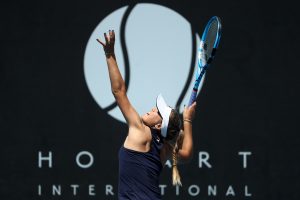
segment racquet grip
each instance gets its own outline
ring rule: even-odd
[[[190,99],[188,105],[189,106],[191,106],[196,100],[197,94],[197,90],[193,89],[192,93],[190,97]]]

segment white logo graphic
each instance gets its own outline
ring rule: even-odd
[[[158,137],[156,138],[157,142],[160,142],[160,138]]]
[[[109,115],[120,121],[125,122],[121,112],[116,105],[115,100],[111,92],[110,83],[106,61],[102,48],[96,40],[98,38],[103,39],[103,33],[111,29],[115,30],[116,36],[115,51],[119,68],[127,86],[127,94],[132,104],[141,116],[155,106],[155,101],[158,94],[161,93],[171,107],[177,107],[182,113],[183,105],[188,104],[195,78],[197,54],[197,48],[200,43],[200,39],[198,35],[192,32],[191,24],[178,13],[166,7],[159,5],[147,3],[141,3],[134,6],[126,6],[114,11],[99,23],[89,38],[86,48],[84,58],[84,73],[88,88],[94,99],[103,110],[106,110]],[[201,89],[204,79],[203,77],[199,90]]]

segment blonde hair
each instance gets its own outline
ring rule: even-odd
[[[176,140],[176,142],[173,148],[172,155],[172,182],[173,186],[182,186],[181,179],[177,165],[178,163],[178,152],[180,148],[182,145],[183,140],[183,136],[184,136],[182,131],[181,130]]]
[[[177,165],[178,163],[178,153],[181,147],[182,147],[183,137],[184,135],[182,130],[181,132],[181,122],[179,113],[174,109],[173,108],[169,118],[170,120],[168,126],[167,136],[166,136],[165,140],[169,145],[172,149],[171,148],[172,154],[172,182],[175,187],[177,185],[182,186],[181,179]]]

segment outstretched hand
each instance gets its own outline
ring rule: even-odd
[[[106,55],[109,55],[114,54],[114,49],[115,39],[115,35],[114,30],[109,30],[108,36],[106,33],[104,33],[105,43],[103,42],[99,39],[96,40],[102,45]]]

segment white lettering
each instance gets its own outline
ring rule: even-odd
[[[96,194],[94,193],[95,187],[94,189],[95,185],[89,185],[89,195],[91,196],[95,196]]]
[[[180,186],[176,185],[176,196],[180,195],[179,194],[179,187]]]
[[[246,184],[245,189],[245,196],[248,196],[249,197],[253,195],[250,193],[248,193],[248,186]]]
[[[81,151],[81,152],[77,154],[76,158],[76,162],[79,167],[84,168],[88,168],[93,164],[94,160],[93,156],[90,152],[86,151]],[[82,155],[86,155],[88,156],[90,160],[89,163],[85,164],[81,164],[80,162],[80,158]]]
[[[42,153],[40,150],[38,153],[38,167],[41,168],[42,168],[42,161],[48,161],[48,167],[51,168],[52,168],[52,153],[50,150],[47,157],[43,157],[42,154]]]
[[[73,195],[76,196],[77,194],[77,188],[80,186],[78,185],[73,184],[69,186],[73,188]]]
[[[41,196],[41,185],[38,185],[38,195]]]
[[[112,195],[113,196],[114,195],[113,190],[113,186],[111,185],[106,185],[106,191],[105,189],[107,197],[108,195]]]
[[[57,195],[61,195],[61,185],[55,186],[57,185],[52,185],[52,194],[54,197],[57,193]]]
[[[191,185],[188,189],[188,193],[192,196],[197,196],[200,192],[200,187],[196,185]],[[195,191],[194,192],[191,190],[195,189]]]
[[[161,195],[164,195],[165,194],[165,190],[164,189],[168,186],[166,185],[159,185],[159,186],[161,190]]]
[[[217,194],[217,188],[215,184],[213,187],[210,185],[208,185],[208,196],[212,196],[210,195],[216,196]]]
[[[207,152],[201,151],[199,153],[199,168],[202,168],[202,164],[205,164],[208,168],[212,168],[212,166],[208,163],[209,155]]]
[[[253,154],[250,152],[238,152],[238,155],[242,155],[243,157],[243,168],[247,168],[247,156]]]
[[[167,166],[170,168],[172,167],[172,164],[170,160],[167,160],[165,164]]]
[[[231,185],[228,187],[227,193],[226,191],[226,196],[233,195],[231,196],[235,196],[235,193]]]

